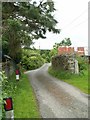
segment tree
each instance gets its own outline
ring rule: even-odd
[[[58,48],[60,46],[68,46],[72,45],[70,38],[66,38],[59,43],[55,43],[55,45],[53,45],[53,48]]]
[[[21,56],[21,52],[20,39],[20,28],[21,30],[19,22],[20,21],[9,19],[7,21],[7,28],[3,33],[2,37],[2,41],[3,45],[2,43],[2,48],[4,51],[4,55],[6,52],[6,55],[8,51],[8,55],[10,55],[17,64],[20,60]]]
[[[55,33],[60,33],[60,30],[55,28],[55,27],[58,22],[55,20],[53,15],[51,14],[55,11],[54,4],[53,2],[46,2],[42,1],[38,4],[35,2],[29,1],[31,2],[3,2],[2,5],[2,24],[3,30],[2,28],[3,34],[3,51],[5,47],[5,43],[7,43],[7,50],[9,47],[9,53],[11,57],[16,58],[14,57],[18,55],[14,51],[17,49],[17,51],[20,51],[21,45],[28,46],[29,46],[33,43],[32,41],[33,39],[46,38],[45,35],[47,31]],[[14,42],[15,44],[15,45],[13,44]],[[16,31],[15,29],[16,27]],[[13,51],[14,53],[13,55]],[[18,28],[20,29],[17,29]],[[6,34],[8,35],[5,35]]]
[[[45,58],[45,62],[48,62],[49,63],[51,59],[50,52],[50,50],[40,50],[40,55],[41,55],[44,60]]]
[[[58,53],[58,47],[61,46],[70,46],[72,44],[70,38],[66,38],[59,43],[55,43],[53,46],[53,48],[50,52],[51,57],[57,55]]]
[[[51,58],[56,55],[58,54],[58,52],[57,48],[53,48],[50,52],[50,54]]]
[[[72,45],[70,38],[66,38],[60,42],[59,45],[60,46],[68,46]]]
[[[34,29],[35,33],[34,35],[38,35],[40,37],[44,37],[43,35],[45,34],[47,30],[52,31],[55,33],[59,33],[59,30],[55,28],[55,26],[57,23],[56,19],[55,21],[53,14],[52,16],[52,12],[54,12],[55,11],[54,4],[53,2],[43,2],[41,1],[38,6],[36,2],[33,2],[32,4],[29,2],[12,3],[3,3],[3,7],[2,8],[3,12],[2,16],[3,20],[7,19],[11,17],[12,18],[16,18],[20,20],[23,25],[23,29],[26,30],[31,34],[31,33]]]

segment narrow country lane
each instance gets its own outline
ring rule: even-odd
[[[45,64],[40,68],[39,69],[26,72],[26,74],[28,74],[30,81],[34,89],[39,105],[40,111],[42,118],[88,118],[88,99],[86,95],[78,90],[78,89],[68,84],[53,77],[49,75],[47,71],[50,64],[46,63],[48,64]]]

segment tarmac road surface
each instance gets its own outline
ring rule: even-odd
[[[48,74],[47,70],[50,65],[49,63],[45,63],[41,68],[34,70],[26,72],[26,74],[28,74],[31,84],[34,90],[39,104],[39,108],[42,118],[88,118],[88,97],[78,89],[66,83],[55,78]]]

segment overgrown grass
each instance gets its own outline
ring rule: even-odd
[[[10,84],[14,84],[14,86],[18,86],[14,88],[16,88],[15,92],[10,94],[11,97],[12,95],[14,106],[14,114],[15,118],[40,118],[40,114],[38,109],[38,105],[36,100],[34,92],[31,86],[27,76],[24,74],[22,74],[19,81],[16,81],[15,79],[15,75],[12,76],[9,81],[10,81]]]
[[[50,74],[55,77],[70,84],[78,88],[85,93],[88,93],[88,70],[84,70],[83,73],[84,74],[76,75],[78,74],[73,74],[69,72],[65,71],[61,70],[63,71],[59,70],[56,70],[51,67],[50,66],[48,70],[49,74]]]

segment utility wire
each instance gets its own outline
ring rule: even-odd
[[[88,11],[87,10],[86,8],[81,14],[72,20],[69,24],[65,26],[62,30],[66,28],[73,23],[78,19],[84,14]]]
[[[87,22],[88,19],[85,19],[85,20],[71,28],[68,30],[70,31],[76,27],[77,27],[82,24],[86,22]],[[60,32],[64,31],[66,30],[63,30]]]
[[[78,24],[74,26],[74,28],[86,22],[87,22],[88,19],[85,19],[85,20]]]

